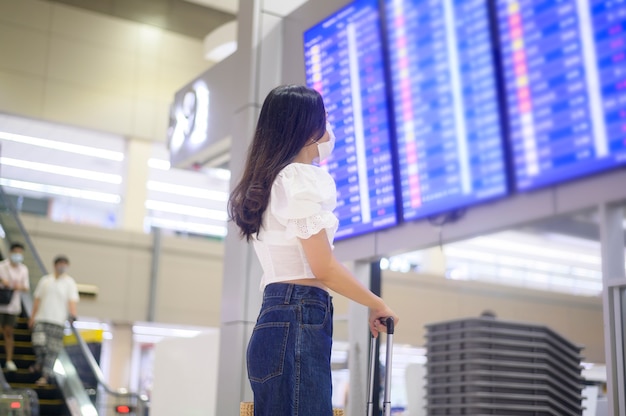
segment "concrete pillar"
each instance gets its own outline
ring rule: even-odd
[[[626,277],[624,248],[625,244],[623,227],[624,209],[620,206],[605,205],[600,206],[599,214],[602,260],[603,288],[603,306],[605,341],[607,377],[607,396],[610,416],[620,416],[626,414],[626,370],[624,357],[626,336],[626,318],[624,314],[626,310]]]
[[[368,308],[354,302],[350,302],[348,323],[349,329],[349,354],[348,358],[349,378],[349,388],[348,403],[346,415],[365,415],[367,408],[367,387],[368,381],[370,339],[368,318],[369,314]],[[357,261],[352,270],[354,274],[366,287],[370,287],[370,275],[371,271],[370,262],[366,261]]]
[[[222,296],[219,373],[216,415],[238,415],[240,401],[252,401],[252,394],[247,378],[245,359],[247,344],[259,310],[262,296],[259,285],[262,272],[252,247],[240,239],[238,229],[230,222],[225,242],[224,279]],[[236,58],[238,62],[233,74],[234,93],[237,100],[233,117],[233,129],[230,167],[232,172],[231,189],[238,180],[244,167],[247,149],[253,135],[259,111],[263,101],[268,92],[279,84],[281,79],[280,60],[282,53],[282,17],[264,8],[265,0],[240,1],[238,19],[238,49]]]
[[[131,361],[133,346],[133,336],[132,325],[127,323],[113,323],[110,327],[112,337],[109,360],[111,364],[108,374],[109,374],[108,381],[110,387],[114,389],[127,388],[130,386],[130,381]]]

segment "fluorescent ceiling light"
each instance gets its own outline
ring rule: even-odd
[[[0,132],[0,139],[20,143],[73,153],[86,156],[90,156],[115,161],[124,161],[124,154],[120,152],[80,145],[64,142],[33,137],[23,135],[4,132]]]
[[[122,179],[121,175],[110,174],[106,173],[74,168],[35,162],[3,157],[0,157],[0,165],[5,165],[19,168],[32,170],[71,177],[79,179],[85,179],[114,184],[122,184]]]
[[[579,278],[574,280],[580,280],[580,278],[597,280],[601,280],[601,273],[597,270],[573,266],[564,263],[541,261],[526,257],[514,257],[509,255],[493,254],[489,254],[474,250],[452,247],[444,247],[445,255],[451,259],[462,259],[474,263],[479,263],[500,268],[507,267],[519,270],[545,272],[555,275],[577,276]]]
[[[189,338],[194,337],[201,333],[202,331],[198,329],[186,329],[176,328],[158,327],[138,325],[134,325],[132,328],[133,334],[144,335],[148,335],[166,337],[176,337]]]
[[[144,203],[146,208],[152,210],[178,214],[195,217],[221,221],[227,221],[228,217],[226,212],[222,211],[196,207],[187,205],[152,200],[148,200]]]
[[[121,200],[119,195],[114,194],[63,187],[22,181],[10,179],[0,178],[0,185],[11,188],[19,189],[48,194],[63,196],[89,200],[108,203],[119,204]]]
[[[135,334],[133,337],[134,342],[141,344],[156,344],[163,340],[164,336],[156,336],[146,335]]]
[[[478,261],[490,264],[497,264],[497,258],[494,253],[489,253],[481,251],[467,249],[463,248],[459,248],[447,246],[448,247],[444,247],[444,252],[446,256],[454,257]]]
[[[198,223],[172,220],[150,217],[146,218],[148,224],[155,227],[168,229],[189,232],[189,233],[225,237],[227,233],[227,228],[223,226],[217,226]]]
[[[568,262],[586,263],[596,265],[600,265],[601,261],[599,256],[587,255],[581,253],[554,249],[547,247],[539,247],[528,244],[519,243],[486,237],[479,237],[459,244],[469,244],[491,249],[498,251],[508,251],[525,255],[563,260]]]
[[[147,189],[154,191],[191,197],[223,202],[227,201],[229,193],[181,185],[172,184],[164,182],[154,181],[147,181]]]
[[[205,174],[211,177],[226,181],[230,180],[231,174],[229,170],[221,168],[207,167],[209,168],[203,168],[200,173]],[[171,170],[171,165],[170,161],[156,158],[150,158],[148,161],[148,166],[151,168],[161,170]],[[225,155],[229,158],[231,156]]]
[[[97,330],[110,331],[110,326],[106,323],[101,322],[97,321],[80,321],[76,320],[78,321],[74,321],[74,327],[78,329],[91,330]]]
[[[148,161],[148,166],[151,168],[161,170],[169,170],[171,165],[169,161],[167,160],[160,159],[154,158],[150,158]]]

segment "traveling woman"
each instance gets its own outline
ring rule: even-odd
[[[263,302],[247,351],[248,376],[253,390],[256,416],[332,416],[332,388],[330,359],[332,343],[332,304],[329,289],[369,308],[370,331],[376,336],[385,327],[377,320],[384,317],[393,317],[398,323],[398,317],[384,302],[365,287],[334,257],[332,241],[339,222],[333,213],[336,203],[336,188],[332,177],[316,164],[329,156],[334,146],[334,136],[326,118],[324,103],[319,93],[304,86],[289,85],[278,87],[271,91],[264,101],[241,180],[231,193],[229,204],[229,216],[238,226],[243,237],[252,242],[264,273],[261,279]]]

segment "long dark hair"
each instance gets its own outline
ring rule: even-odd
[[[241,236],[245,237],[248,242],[255,233],[257,237],[262,225],[263,215],[268,205],[272,185],[279,172],[292,161],[305,145],[320,140],[325,132],[326,115],[322,97],[317,91],[300,85],[288,85],[275,88],[267,96],[262,106],[254,137],[249,149],[242,178],[231,193],[228,204],[229,217],[239,226]]]

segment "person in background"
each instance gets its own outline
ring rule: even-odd
[[[24,246],[20,243],[15,242],[10,245],[9,258],[0,262],[0,282],[4,288],[13,289],[13,294],[9,303],[5,305],[0,305],[0,324],[5,344],[6,361],[5,366],[6,370],[12,372],[17,370],[17,367],[13,360],[14,346],[14,327],[18,317],[21,313],[22,309],[21,300],[21,292],[30,290],[28,268],[23,264],[24,256]]]
[[[52,380],[54,363],[63,345],[64,328],[66,320],[75,321],[79,296],[75,280],[67,274],[69,259],[61,254],[54,259],[54,273],[42,277],[37,285],[34,294],[33,312],[28,325],[33,329],[32,334],[32,342],[36,357],[36,363],[30,368],[31,372],[38,372],[42,376],[36,381],[36,385],[46,385]]]
[[[337,202],[336,185],[330,174],[316,164],[326,159],[333,151],[334,135],[328,122],[322,97],[318,92],[304,86],[290,85],[276,88],[269,93],[262,106],[254,138],[249,150],[243,176],[231,194],[229,201],[229,215],[247,241],[252,242],[264,272],[261,282],[263,304],[248,345],[247,356],[248,375],[254,395],[254,411],[257,416],[332,416],[332,386],[330,357],[332,344],[333,305],[329,289],[369,308],[370,331],[375,337],[384,328],[379,319],[391,317],[397,322],[399,317],[334,257],[332,241],[339,222],[333,212]]]

